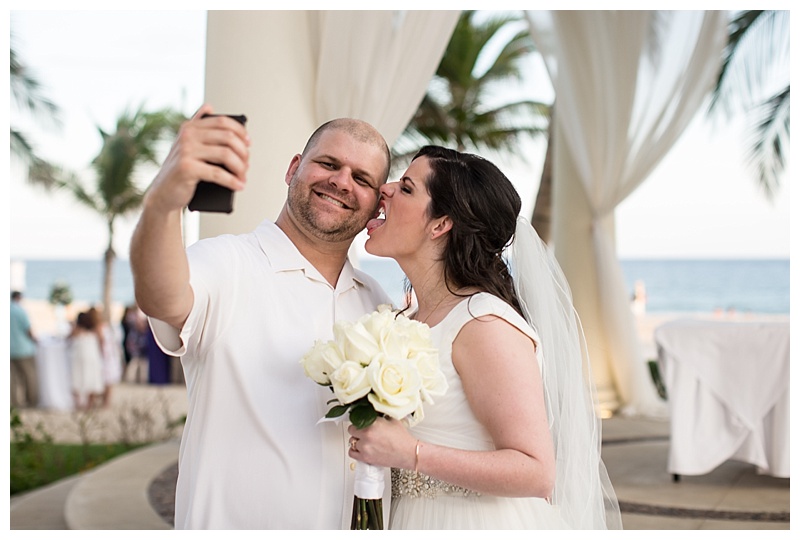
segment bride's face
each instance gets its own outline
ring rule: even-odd
[[[427,180],[431,171],[427,157],[422,156],[412,162],[399,181],[387,183],[380,188],[381,198],[378,208],[382,215],[366,224],[369,237],[364,247],[368,253],[380,256],[391,257],[398,260],[415,256],[430,236],[426,226],[431,222],[427,211],[431,200],[427,187]]]

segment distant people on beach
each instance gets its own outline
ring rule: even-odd
[[[105,386],[103,378],[103,359],[96,317],[88,312],[81,312],[77,317],[75,325],[69,340],[69,348],[71,371],[71,388],[76,410],[88,410],[102,403]]]
[[[123,378],[125,382],[142,383],[148,382],[148,337],[151,332],[145,316],[138,306],[133,304],[126,309],[122,322],[123,334],[123,340],[126,362]]]
[[[102,407],[110,406],[111,394],[113,386],[119,383],[122,377],[123,365],[123,359],[120,344],[120,340],[109,323],[103,319],[101,311],[97,307],[92,307],[87,312],[94,321],[96,331],[100,345],[102,364],[102,374],[104,385],[104,389],[102,395]]]
[[[135,328],[138,316],[139,309],[134,303],[125,307],[120,324],[122,331],[122,336],[124,364],[123,376],[133,357],[131,349],[127,345],[129,336]]]
[[[354,476],[346,452],[345,423],[316,423],[331,396],[303,376],[299,361],[316,339],[330,337],[336,320],[355,320],[390,300],[375,279],[354,268],[347,257],[352,241],[377,211],[379,189],[387,180],[391,159],[389,147],[375,127],[356,119],[335,119],[319,127],[289,163],[283,180],[289,194],[277,219],[269,215],[251,233],[204,239],[184,249],[180,219],[201,178],[237,191],[245,189],[250,140],[244,125],[224,116],[204,117],[214,110],[205,104],[182,128],[160,171],[146,192],[142,213],[131,241],[131,262],[137,299],[165,352],[180,356],[189,392],[187,421],[182,436],[175,506],[175,529],[342,529],[350,525]],[[255,178],[259,183],[277,179]]]
[[[21,304],[22,292],[12,290],[10,298],[10,332],[9,336],[10,352],[10,394],[11,405],[15,407],[37,407],[39,398],[38,377],[36,363],[36,340],[32,332],[29,316]]]
[[[161,350],[149,326],[145,336],[148,367],[148,380],[149,384],[158,385],[170,384],[172,381],[172,366],[173,368],[172,356],[167,354]]]
[[[634,290],[631,304],[632,310],[635,315],[643,315],[646,313],[647,297],[644,281],[640,280],[637,280],[634,285]]]

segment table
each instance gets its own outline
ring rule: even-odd
[[[732,459],[756,465],[761,473],[789,479],[790,438],[789,367],[789,321],[720,321],[697,319],[678,319],[655,328],[654,337],[659,353],[659,362],[667,391],[670,414],[670,447],[667,470],[675,475],[700,475],[708,473],[727,460]]]
[[[37,371],[37,376],[39,384],[39,407],[67,411],[73,410],[73,400],[71,392],[71,372],[67,341],[64,337],[44,336],[38,340],[36,357]]]

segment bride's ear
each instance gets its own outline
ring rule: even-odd
[[[444,216],[434,221],[434,225],[431,234],[431,239],[436,239],[441,237],[452,229],[453,223],[449,216]]]

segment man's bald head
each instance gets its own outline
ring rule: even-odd
[[[315,130],[308,140],[303,150],[304,157],[308,150],[316,145],[322,134],[329,130],[333,130],[345,132],[354,139],[361,142],[374,145],[382,150],[386,158],[386,167],[383,175],[379,179],[383,184],[387,181],[389,172],[391,165],[391,154],[388,146],[384,138],[373,126],[366,122],[360,120],[349,118],[337,118],[329,121],[323,124]]]

